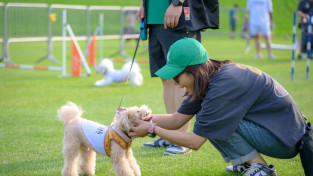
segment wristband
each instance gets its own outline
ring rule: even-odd
[[[154,129],[156,125],[156,123],[152,123],[150,120],[150,124],[147,135],[150,137],[154,138],[156,135],[154,132]]]

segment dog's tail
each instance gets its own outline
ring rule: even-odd
[[[66,104],[61,107],[58,111],[58,116],[59,120],[63,122],[65,126],[71,123],[76,122],[81,120],[81,117],[83,113],[83,110],[74,103],[72,102],[67,102]]]

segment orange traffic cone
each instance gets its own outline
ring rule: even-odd
[[[92,40],[89,46],[89,53],[88,51],[89,55],[89,59],[88,62],[89,60],[89,65],[93,65],[92,66],[96,65],[96,39],[95,35],[93,35]]]
[[[72,39],[72,76],[80,76],[81,72],[81,61],[78,50],[75,45]]]

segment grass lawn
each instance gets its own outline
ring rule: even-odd
[[[72,101],[82,106],[86,111],[84,115],[85,118],[109,125],[119,104],[124,89],[125,83],[115,83],[108,87],[97,88],[92,85],[103,76],[96,74],[92,67],[92,76],[87,78],[77,77],[60,78],[61,73],[53,71],[42,71],[0,68],[0,159],[0,175],[12,176],[45,175],[60,175],[63,164],[62,144],[63,132],[63,124],[57,120],[56,110],[68,101]],[[203,36],[203,44],[207,49],[211,58],[220,59],[230,59],[234,61],[256,67],[271,75],[287,89],[309,120],[313,121],[313,111],[312,107],[313,101],[312,93],[313,87],[313,75],[311,70],[309,81],[305,79],[305,61],[296,60],[296,66],[295,81],[290,81],[291,50],[273,50],[278,60],[270,60],[266,59],[254,60],[255,51],[253,42],[249,54],[244,55],[245,41],[240,38],[234,40],[221,36]],[[133,147],[134,154],[141,168],[142,175],[174,175],[181,176],[190,175],[194,176],[205,175],[241,175],[239,174],[231,174],[225,171],[226,164],[215,148],[208,142],[203,145],[200,150],[184,155],[168,157],[162,155],[165,149],[148,149],[140,147],[143,143],[153,140],[147,137],[134,140]],[[145,104],[149,106],[154,113],[165,113],[163,102],[161,81],[157,78],[150,78],[148,63],[140,63],[145,83],[139,87],[127,87],[124,98],[123,106],[131,106]],[[36,42],[34,43],[11,43],[10,48],[10,56],[13,61],[19,64],[32,64],[46,53],[46,42]],[[265,157],[268,163],[275,165],[279,175],[304,175],[301,165],[299,156],[292,159],[282,160]],[[96,175],[114,175],[109,158],[97,155]],[[118,46],[118,40],[104,42],[104,58],[117,51]],[[53,49],[55,57],[60,61],[62,57],[61,43],[54,41]],[[148,59],[146,51],[147,43],[143,41],[140,45],[137,58]],[[126,45],[126,52],[132,56],[135,48],[135,41],[129,41]],[[291,44],[290,40],[274,38],[274,43]],[[46,65],[61,66],[46,60],[39,65]],[[115,69],[120,69],[123,63],[115,63]],[[70,47],[67,54],[70,57]],[[265,49],[262,54],[267,55]],[[85,43],[81,42],[82,48]]]

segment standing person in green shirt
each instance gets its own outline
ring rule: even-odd
[[[195,39],[201,42],[201,30],[209,28],[214,29],[218,29],[219,25],[219,5],[218,0],[142,0],[141,3],[140,8],[136,16],[138,21],[140,21],[145,18],[147,27],[149,30],[148,34],[149,38],[149,60],[151,77],[159,77],[154,73],[165,65],[166,65],[168,56],[167,55],[170,46],[178,40],[186,37]],[[161,78],[163,86],[163,96],[166,112],[169,114],[176,112],[183,100],[183,96],[185,93],[185,88],[180,88],[175,84],[173,80],[166,80]],[[191,152],[191,149],[172,144],[161,138],[155,140],[155,141],[143,144],[144,147],[168,147],[164,153],[164,155],[173,155]],[[190,122],[189,122],[179,129],[182,131],[189,132]]]

